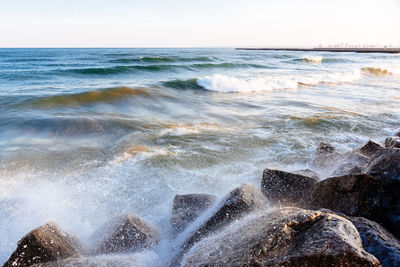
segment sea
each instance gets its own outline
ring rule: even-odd
[[[325,178],[321,170],[313,169],[310,163],[317,147],[322,142],[328,142],[343,152],[360,147],[369,140],[380,142],[400,129],[400,54],[266,51],[248,51],[229,48],[142,49],[138,48],[0,49],[0,263],[4,262],[15,249],[20,238],[33,229],[50,221],[55,221],[65,230],[88,242],[92,233],[110,219],[121,214],[130,213],[142,218],[159,229],[163,241],[150,253],[142,253],[138,260],[141,265],[164,265],[174,252],[177,242],[170,234],[170,221],[173,199],[176,194],[207,193],[221,198],[234,188],[245,183],[252,183],[259,187],[263,169],[270,168],[291,171],[310,168]]]

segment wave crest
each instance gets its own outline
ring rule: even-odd
[[[35,107],[44,108],[51,108],[61,106],[72,106],[85,105],[92,104],[100,102],[108,102],[139,95],[144,96],[149,96],[150,94],[146,88],[117,87],[101,90],[97,90],[86,92],[74,94],[55,95],[55,96],[42,97],[31,102],[29,104]]]
[[[392,68],[371,67],[370,67],[364,67],[361,69],[363,73],[364,74],[377,76],[381,76],[394,75],[400,74],[400,69]]]

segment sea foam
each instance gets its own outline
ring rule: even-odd
[[[288,75],[271,77],[266,75],[247,78],[240,78],[227,76],[219,74],[197,78],[197,84],[207,90],[219,92],[238,92],[242,93],[251,92],[269,91],[287,89],[296,89],[302,85],[306,85],[311,86],[323,83],[337,84],[342,83],[350,83],[361,79],[361,74],[360,70],[357,69],[345,72],[336,72],[313,74],[300,76],[296,75],[292,76]]]

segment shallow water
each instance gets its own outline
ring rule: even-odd
[[[173,246],[167,237],[172,200],[175,194],[194,193],[210,193],[221,197],[238,185],[249,182],[259,185],[263,169],[270,167],[292,170],[306,167],[319,143],[323,141],[331,143],[343,151],[358,147],[370,139],[380,141],[400,128],[400,55],[340,53],[315,53],[259,51],[236,51],[232,49],[0,49],[0,262],[4,262],[14,249],[19,238],[34,228],[50,220],[57,221],[61,227],[75,233],[84,240],[99,226],[112,217],[128,211],[159,227],[164,239],[154,256],[162,262]]]

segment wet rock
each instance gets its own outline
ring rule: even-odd
[[[384,267],[396,266],[400,266],[400,241],[391,234],[384,228],[377,223],[361,217],[347,217],[355,226],[360,234],[362,241],[363,246],[366,251],[376,257]]]
[[[316,167],[321,169],[329,167],[329,166],[333,163],[331,162],[336,160],[340,154],[338,150],[334,147],[328,143],[321,143],[317,149],[314,157],[311,164]]]
[[[377,143],[370,140],[364,145],[364,146],[359,149],[360,154],[361,154],[367,157],[371,157],[374,154],[384,149],[381,145]]]
[[[320,178],[319,174],[312,170],[308,169],[300,169],[302,170],[297,170],[292,173],[297,174],[313,178],[317,180],[321,180],[321,176]]]
[[[252,184],[245,184],[231,191],[221,202],[210,217],[192,232],[193,234],[184,242],[175,258],[171,262],[170,266],[177,266],[182,257],[188,249],[190,249],[195,243],[218,230],[219,230],[230,223],[255,210],[264,209],[266,206],[266,200],[259,190]]]
[[[185,229],[187,225],[191,223],[196,219],[207,209],[216,201],[216,197],[211,195],[205,194],[188,194],[186,195],[177,195],[174,197],[172,213],[171,220],[172,232],[175,234],[180,232]]]
[[[293,208],[283,208],[268,212],[264,212],[251,215],[229,226],[221,232],[202,240],[193,247],[182,261],[182,266],[292,266],[380,266],[379,261],[372,255],[366,252],[362,246],[360,237],[354,225],[343,217],[330,213]]]
[[[396,148],[400,148],[400,136],[394,136],[386,138],[385,142],[385,146],[388,147]]]
[[[309,197],[315,186],[318,181],[314,178],[309,177],[277,170],[266,169],[263,173],[261,184],[261,190],[264,195],[271,203],[275,205],[279,205],[304,206],[309,201]]]
[[[13,253],[8,260],[4,263],[3,267],[19,266],[20,267],[30,266],[37,263],[47,262],[70,257],[80,257],[80,251],[82,250],[82,246],[76,238],[72,237],[66,233],[61,231],[56,223],[51,222],[35,229],[22,238],[18,243],[17,249]]]
[[[92,235],[95,244],[94,254],[100,254],[115,253],[132,252],[151,247],[158,244],[160,237],[157,229],[147,223],[143,220],[130,214],[125,214],[111,220]]]
[[[368,163],[369,158],[365,155],[356,150],[354,151],[349,151],[345,153],[341,153],[335,148],[329,144],[325,143],[321,143],[317,150],[311,165],[320,170],[324,177],[341,176],[346,175],[357,174],[362,173],[362,169],[364,165]]]
[[[312,193],[309,207],[315,209],[326,208],[336,212],[340,212],[350,216],[360,216],[370,218],[377,218],[381,216],[380,203],[380,195],[379,195],[381,184],[378,179],[367,174],[360,174],[358,175],[345,175],[347,176],[329,178],[316,184],[314,191]]]

